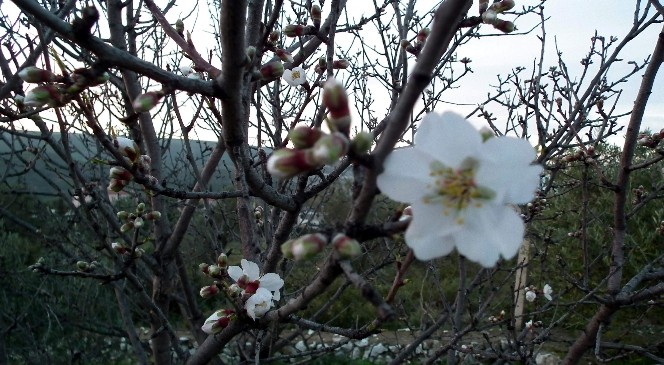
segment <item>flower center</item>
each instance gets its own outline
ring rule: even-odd
[[[300,78],[300,72],[298,71],[293,71],[291,74],[291,76],[292,80],[296,80]]]
[[[454,212],[458,215],[463,210],[467,208],[471,203],[480,208],[483,200],[489,200],[495,195],[492,190],[476,185],[475,178],[477,167],[477,161],[470,158],[463,162],[459,168],[455,169],[448,167],[437,161],[430,163],[430,174],[434,179],[434,183],[431,187],[432,193],[424,196],[424,203],[440,203],[444,206],[443,214],[448,215]],[[463,218],[457,217],[457,224],[463,224]]]

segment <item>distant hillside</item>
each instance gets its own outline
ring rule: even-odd
[[[31,192],[38,195],[52,195],[59,189],[73,190],[66,162],[45,142],[37,138],[32,138],[32,133],[19,137],[0,131],[0,191]],[[163,152],[164,173],[161,183],[171,188],[180,189],[191,189],[195,184],[194,172],[187,158],[183,140],[173,139],[161,142]],[[74,162],[91,182],[98,182],[108,175],[109,167],[94,161],[112,159],[92,137],[80,134],[71,134],[68,139]],[[232,171],[230,158],[225,155],[209,186],[210,191],[219,191],[231,185]],[[216,142],[202,141],[191,141],[192,157],[200,170],[214,148]],[[52,138],[61,142],[61,133],[53,133]]]

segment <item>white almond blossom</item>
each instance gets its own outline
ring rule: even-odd
[[[239,287],[243,289],[242,294],[252,294],[257,293],[257,289],[262,288],[267,290],[272,293],[272,298],[278,301],[280,298],[280,294],[279,290],[283,287],[284,282],[277,273],[267,273],[260,277],[260,271],[258,265],[254,262],[243,259],[241,261],[241,268],[237,266],[230,266],[227,270],[229,276],[236,281]]]
[[[306,80],[306,74],[304,69],[300,67],[293,67],[295,68],[285,70],[282,76],[285,81],[291,86],[297,86],[303,84]]]
[[[552,299],[552,295],[553,291],[552,287],[548,284],[545,284],[544,288],[543,289],[543,294],[547,300],[551,301]]]
[[[532,302],[536,299],[537,295],[534,291],[530,290],[526,290],[525,294],[525,298],[528,302]]]
[[[502,257],[509,259],[517,253],[523,239],[524,223],[511,204],[523,204],[532,200],[534,192],[538,186],[541,167],[530,163],[536,157],[533,148],[527,140],[507,137],[484,138],[469,122],[459,115],[449,112],[442,115],[431,113],[425,116],[416,133],[413,147],[397,149],[389,155],[384,164],[384,172],[378,176],[377,185],[389,198],[412,205],[413,218],[405,234],[405,241],[419,260],[428,260],[447,255],[455,248],[463,256],[486,267],[491,267]]]
[[[254,319],[261,317],[268,312],[273,305],[273,296],[271,292],[267,289],[259,287],[253,295],[249,297],[245,304],[245,308],[249,316]]]

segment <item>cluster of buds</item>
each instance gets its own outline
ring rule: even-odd
[[[480,0],[479,4],[481,17],[484,24],[491,24],[494,28],[506,33],[512,33],[515,29],[514,23],[499,19],[498,15],[513,8],[515,4],[514,0],[505,0],[494,2],[490,7],[488,6],[489,0]]]
[[[595,163],[596,159],[599,155],[595,153],[595,149],[593,146],[589,146],[585,149],[578,149],[573,153],[562,157],[561,162],[567,164],[572,163],[570,162],[580,161],[586,164],[591,164]]]
[[[230,309],[225,309],[217,311],[207,319],[201,329],[208,334],[215,334],[220,332],[230,324],[231,320],[235,319],[236,317],[235,311]]]
[[[138,145],[131,139],[123,137],[116,137],[113,141],[114,146],[125,159],[137,171],[148,177],[152,183],[156,183],[156,178],[150,175],[149,175],[151,168],[151,158],[147,155],[141,155]],[[120,192],[130,183],[133,178],[132,172],[120,166],[112,166],[109,172],[110,180],[108,189],[115,192]]]
[[[318,74],[321,74],[326,72],[327,68],[327,61],[325,56],[321,56],[318,61],[314,69]],[[344,59],[339,59],[337,60],[333,60],[332,67],[334,69],[346,69],[350,66],[350,62],[348,60]]]
[[[497,323],[503,321],[505,318],[506,313],[505,310],[501,310],[501,311],[498,316],[493,316],[493,315],[488,318],[488,321],[491,323]]]
[[[18,75],[25,83],[34,83],[43,84],[28,91],[25,97],[17,97],[16,100],[26,106],[34,107],[51,106],[62,106],[69,102],[73,96],[83,91],[87,88],[99,85],[107,82],[110,78],[109,74],[94,68],[89,69],[87,68],[76,69],[69,74],[61,75],[56,75],[50,71],[33,66],[29,66],[21,70]]]
[[[150,91],[140,95],[134,99],[132,105],[135,113],[140,113],[147,112],[159,104],[160,100],[165,96],[165,93],[162,89],[157,91]]]
[[[95,270],[99,265],[99,263],[95,261],[89,263],[85,261],[77,261],[76,263],[76,267],[78,271],[83,272],[90,272]]]
[[[313,4],[310,9],[309,14],[313,24],[312,26],[300,24],[291,24],[284,27],[282,31],[285,36],[290,37],[299,37],[307,35],[315,35],[320,27],[322,18],[322,12],[321,7],[317,4]]]
[[[658,146],[660,142],[664,139],[664,129],[661,129],[658,133],[654,133],[650,134],[644,133],[639,134],[638,139],[638,144],[645,147],[654,149]]]
[[[541,192],[537,192],[536,197],[533,201],[528,203],[526,206],[527,212],[528,212],[528,216],[531,217],[535,216],[539,214],[545,209],[547,205],[547,201],[546,199]]]
[[[289,240],[281,245],[281,250],[285,258],[300,260],[311,258],[321,252],[328,243],[328,238],[324,234],[314,233],[302,236],[298,238]]]
[[[632,189],[632,198],[631,202],[634,206],[640,203],[647,197],[648,193],[643,185],[640,185],[636,188]]]
[[[136,259],[142,257],[145,252],[142,248],[138,247],[134,248],[133,250],[122,243],[118,242],[112,242],[111,247],[115,252],[122,256],[129,257]]]
[[[430,28],[424,27],[417,33],[416,39],[414,43],[412,43],[406,39],[401,40],[400,45],[405,51],[414,55],[417,57],[420,53],[423,48],[430,33]]]
[[[216,263],[214,264],[203,263],[199,264],[199,269],[207,276],[214,279],[222,279],[227,277],[228,259],[227,255],[225,253],[221,253],[217,258]]]
[[[259,205],[257,205],[254,210],[254,216],[256,225],[260,228],[263,227],[264,222],[263,217],[264,219],[264,210],[263,206]]]
[[[328,126],[332,133],[327,135],[318,129],[301,126],[295,128],[288,134],[294,148],[286,148],[275,151],[267,161],[267,169],[275,178],[284,179],[319,168],[327,164],[332,164],[342,157],[346,155],[349,150],[351,143],[348,137],[351,124],[350,109],[348,103],[348,97],[344,88],[333,80],[328,80],[325,85],[323,93],[323,102],[329,111]]]
[[[525,328],[529,331],[534,331],[535,328],[540,328],[544,326],[543,322],[541,321],[535,321],[531,320],[525,323]]]
[[[532,285],[524,288],[525,295],[525,299],[529,302],[533,302],[537,298],[538,294],[543,295],[546,299],[550,301],[554,298],[552,298],[553,289],[549,284],[545,284],[544,289],[540,290],[536,287]]]
[[[139,228],[143,226],[145,221],[155,221],[161,218],[161,213],[158,211],[154,211],[146,212],[145,209],[146,208],[145,203],[139,203],[136,208],[135,212],[119,211],[117,214],[118,219],[122,222],[124,222],[121,228],[121,232],[126,232],[135,228]]]
[[[659,235],[664,236],[664,220],[662,221],[661,221],[659,226],[656,230],[656,233]]]

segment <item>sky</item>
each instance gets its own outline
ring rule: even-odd
[[[549,0],[544,7],[545,13],[549,18],[546,28],[545,69],[557,64],[556,46],[573,72],[580,72],[579,62],[588,51],[591,37],[597,33],[606,37],[614,36],[622,39],[630,27],[636,1],[618,0]],[[491,91],[499,74],[505,75],[518,65],[532,65],[540,56],[539,28],[530,34],[476,39],[459,49],[458,58],[468,57],[473,60],[471,66],[474,72],[463,80],[463,87],[445,95],[444,99],[464,106],[441,103],[436,111],[453,110],[466,114]],[[627,60],[644,61],[653,50],[658,34],[663,28],[657,23],[629,44],[622,54],[625,64],[615,68],[613,75],[630,70]],[[644,117],[643,127],[658,130],[664,127],[664,71],[660,71]],[[636,76],[623,85],[624,91],[618,105],[618,110],[628,111],[633,104],[641,77]],[[197,26],[191,30],[199,50],[203,54],[216,44],[211,35]],[[178,16],[189,13],[191,5],[187,2],[177,2],[167,17],[174,23]],[[519,18],[516,23],[519,32],[537,26],[539,18],[533,15]],[[363,7],[372,7],[371,2],[349,1],[349,14],[358,16],[363,13]],[[208,22],[210,15],[201,3],[197,16],[199,24]],[[418,9],[430,8],[439,2],[432,0],[418,0]],[[516,0],[516,8],[538,4],[536,0]],[[201,132],[198,138],[216,140],[211,132]],[[4,12],[14,5],[5,1],[2,6]],[[483,26],[487,33],[492,33],[491,27]],[[477,0],[470,12],[476,13]],[[512,20],[508,14],[503,19]],[[476,120],[478,127],[482,124]],[[327,10],[323,7],[324,16]]]

